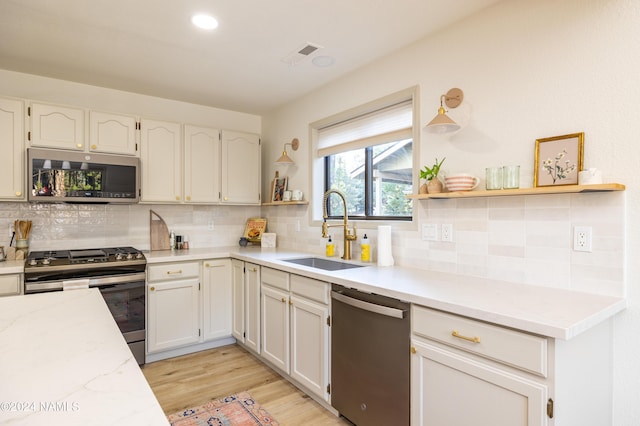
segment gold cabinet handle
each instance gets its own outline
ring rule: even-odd
[[[475,343],[480,343],[480,338],[476,336],[472,337],[470,337],[459,334],[457,330],[453,330],[451,334],[454,337],[465,340]]]
[[[252,272],[257,272],[257,267],[253,267]]]
[[[150,291],[154,291],[155,290],[155,286],[154,288],[153,286],[149,288]]]
[[[182,274],[183,271],[181,270],[177,270],[179,271],[167,271],[167,275],[180,274]]]
[[[415,354],[417,353],[417,349],[416,348],[412,346],[410,349],[411,354]]]

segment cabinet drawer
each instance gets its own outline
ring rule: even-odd
[[[412,308],[413,334],[434,340],[489,358],[547,377],[547,342],[545,338],[458,316],[414,305]]]
[[[287,291],[289,291],[290,287],[289,277],[289,273],[265,267],[261,267],[261,283],[264,284]]]
[[[167,264],[149,265],[147,269],[148,274],[147,275],[149,282],[154,281],[158,281],[181,278],[194,277],[199,277],[199,262],[185,262],[183,263],[175,263]]]
[[[291,275],[291,291],[296,294],[312,300],[314,300],[324,304],[328,304],[330,296],[330,288],[328,283],[297,275]]]
[[[20,275],[0,275],[0,296],[17,295],[21,293],[20,285],[21,285]]]

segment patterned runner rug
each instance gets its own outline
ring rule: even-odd
[[[168,420],[172,426],[207,426],[211,425],[230,426],[279,426],[279,423],[264,409],[254,400],[248,392],[241,392],[220,399],[211,401],[201,406],[189,408],[168,416]]]

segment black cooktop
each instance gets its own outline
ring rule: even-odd
[[[119,263],[126,262],[147,262],[141,251],[131,247],[113,247],[111,248],[83,249],[71,250],[61,250],[31,251],[27,257],[25,264],[25,268],[41,266],[63,266],[76,264],[81,265],[97,263],[110,263],[115,262]]]

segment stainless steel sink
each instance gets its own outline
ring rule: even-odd
[[[331,260],[322,258],[312,257],[307,257],[305,258],[283,259],[283,261],[293,263],[300,265],[324,270],[333,271],[349,269],[362,267],[367,265],[361,265],[339,261]]]

